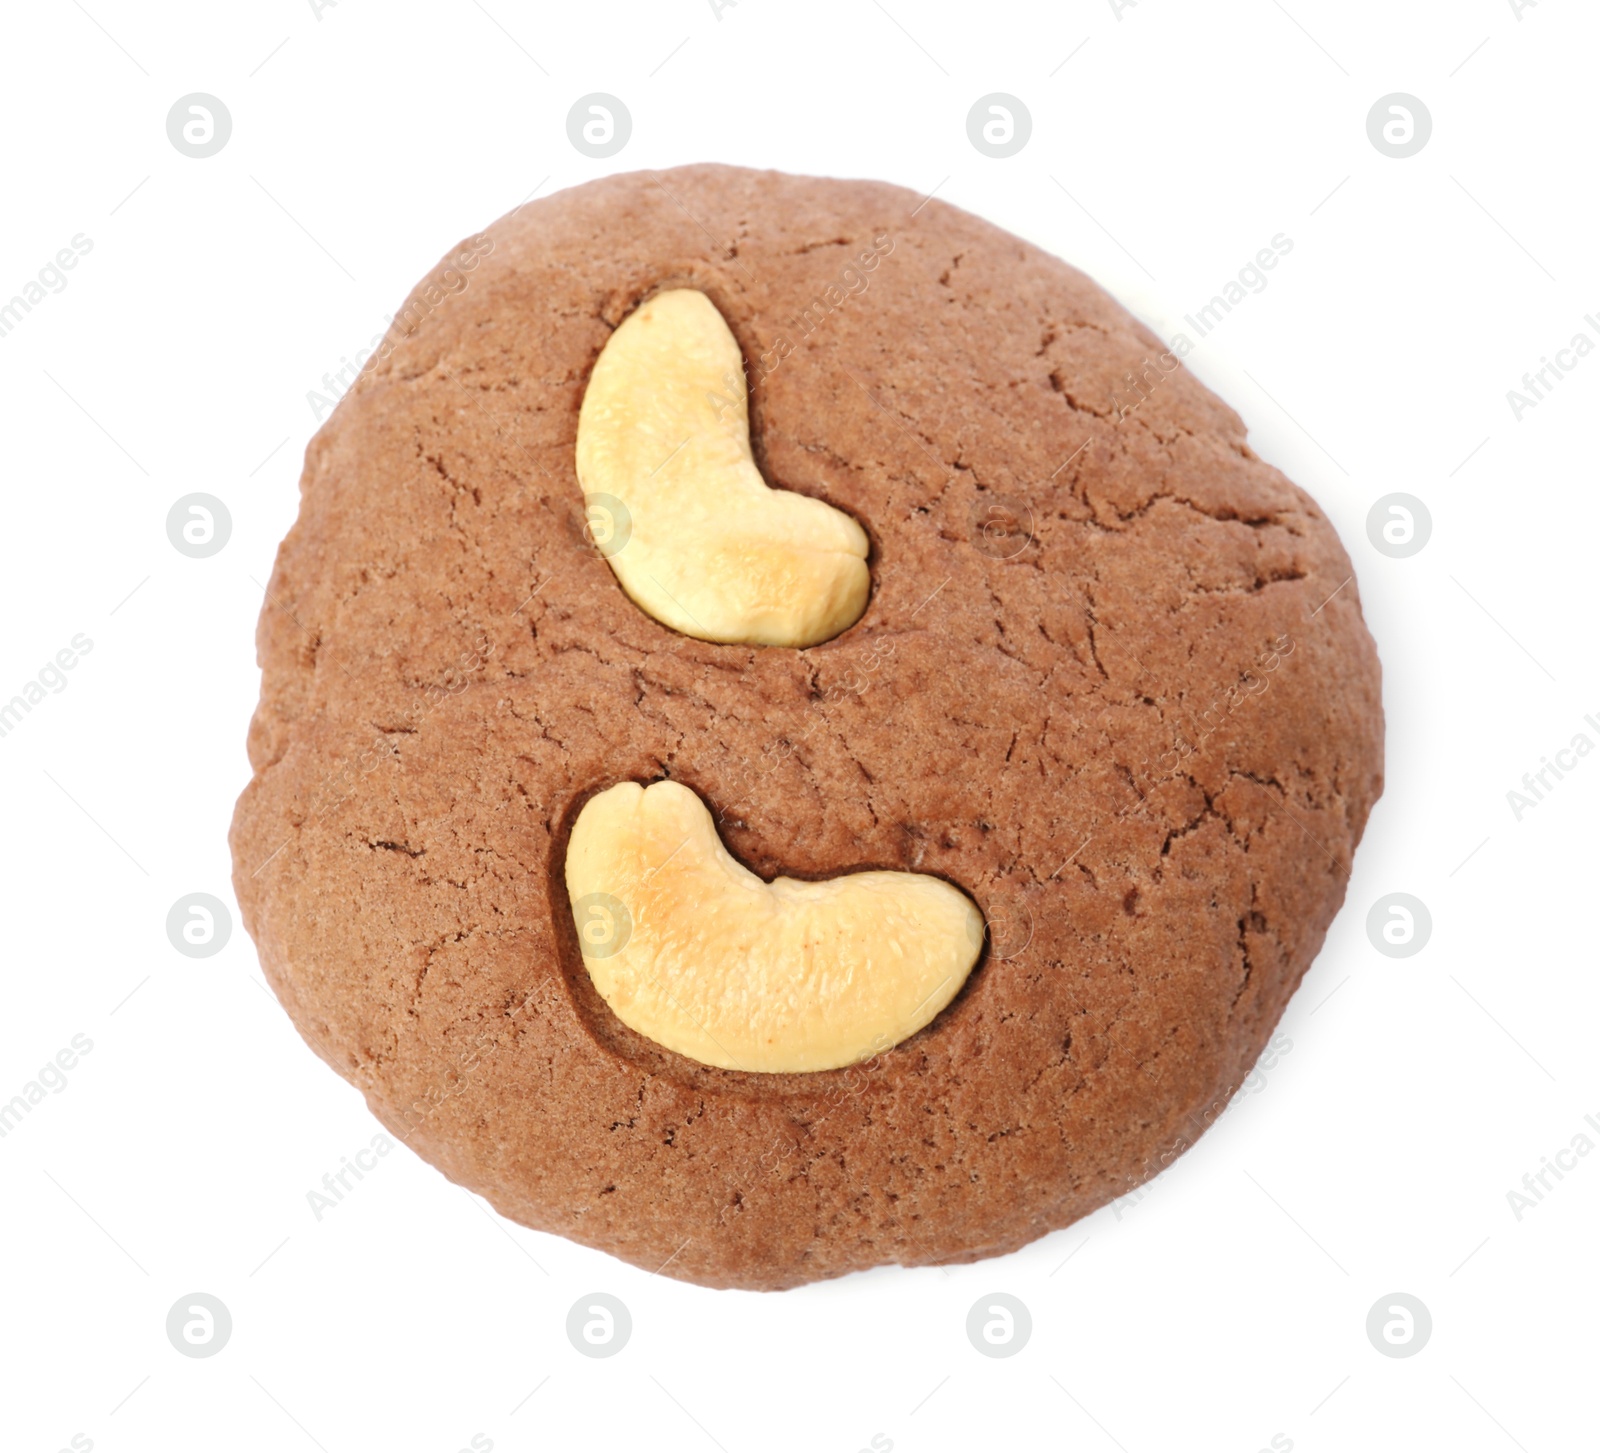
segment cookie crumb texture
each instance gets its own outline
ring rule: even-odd
[[[1345,551],[1314,501],[1249,450],[1241,421],[1099,287],[1061,261],[959,210],[890,186],[703,166],[605,179],[524,207],[429,274],[389,341],[308,447],[299,519],[281,547],[258,630],[263,689],[248,741],[254,773],[232,824],[236,893],[270,983],[309,1042],[420,1155],[518,1221],[707,1286],[777,1289],[876,1265],[968,1261],[1013,1250],[1133,1189],[1193,1141],[1252,1066],[1336,913],[1383,768],[1379,669]],[[764,879],[879,868],[938,874],[969,893],[989,920],[990,944],[960,995],[930,1026],[872,1061],[819,1074],[745,1075],[680,1058],[626,1028],[597,996],[579,954],[561,871],[572,821],[588,796],[615,783],[671,777],[700,794],[730,851]],[[702,289],[724,314],[746,356],[756,459],[769,482],[822,499],[858,519],[871,539],[872,598],[855,626],[811,650],[715,645],[676,634],[636,608],[586,534],[573,446],[587,376],[609,334],[640,301],[669,286]]]

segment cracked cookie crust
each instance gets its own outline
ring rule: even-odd
[[[1012,1250],[1131,1190],[1192,1143],[1251,1068],[1341,904],[1353,852],[1383,779],[1379,669],[1345,551],[1314,501],[1250,451],[1240,419],[1182,367],[1149,370],[1166,345],[1068,265],[970,215],[895,187],[703,166],[607,178],[520,208],[435,268],[307,451],[299,518],[281,548],[259,624],[262,697],[249,733],[252,776],[232,825],[236,893],[269,981],[307,1041],[417,1153],[521,1222],[704,1285],[776,1289],[883,1263],[960,1262]],[[851,1069],[765,1076],[711,1068],[664,1050],[615,1019],[584,973],[561,881],[568,833],[585,800],[617,781],[679,780],[709,805],[728,850],[762,879],[885,869],[937,874],[972,895],[990,925],[984,956],[951,1006],[911,1039]],[[573,446],[588,373],[610,333],[643,299],[671,286],[700,289],[726,318],[746,359],[753,450],[765,478],[848,512],[869,534],[872,593],[860,621],[808,650],[718,645],[676,634],[633,606],[588,538]],[[1129,376],[1154,380],[1131,411]]]

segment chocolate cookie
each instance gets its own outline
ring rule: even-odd
[[[955,208],[887,186],[704,166],[607,178],[523,207],[452,253],[411,296],[378,352],[308,448],[299,519],[281,548],[258,628],[263,693],[248,736],[253,773],[232,825],[236,891],[268,979],[311,1047],[360,1089],[387,1129],[513,1219],[705,1285],[778,1289],[875,1265],[966,1261],[1013,1250],[1127,1192],[1191,1144],[1247,1073],[1323,940],[1383,773],[1379,669],[1344,549],[1312,500],[1248,449],[1242,423],[1147,329],[1069,265]],[[671,779],[704,802],[729,853],[758,878],[824,879],[868,869],[933,876],[968,895],[988,925],[980,957],[951,1003],[911,1036],[850,1066],[789,1074],[717,1068],[663,1047],[618,1018],[589,975],[563,876],[573,824],[588,801],[617,784]],[[675,631],[630,599],[606,555],[628,525],[611,504],[585,500],[574,457],[587,381],[608,338],[641,304],[668,289],[695,289],[715,304],[744,354],[753,458],[768,483],[827,503],[866,531],[870,588],[858,620],[817,646],[731,644]]]

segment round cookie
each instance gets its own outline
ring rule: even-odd
[[[248,736],[253,773],[232,825],[236,893],[269,981],[309,1044],[420,1154],[516,1220],[704,1285],[776,1289],[879,1264],[965,1261],[1013,1250],[1127,1192],[1193,1143],[1247,1073],[1324,938],[1383,774],[1379,669],[1344,549],[1313,501],[1248,449],[1242,422],[1098,286],[1064,263],[970,215],[895,187],[700,166],[607,178],[523,207],[451,253],[411,296],[381,348],[308,448],[299,518],[281,548],[258,628],[263,693]],[[850,1069],[779,1075],[715,1069],[660,1048],[613,1016],[586,974],[562,877],[568,834],[585,801],[614,783],[671,778],[699,794],[734,857],[766,880],[881,868],[937,875],[971,895],[989,923],[985,953],[953,1003],[912,1038]],[[716,304],[745,353],[754,453],[766,480],[845,510],[870,537],[871,596],[860,620],[807,650],[715,644],[675,633],[635,606],[589,535],[573,449],[588,374],[612,330],[645,298],[671,287],[697,288]]]

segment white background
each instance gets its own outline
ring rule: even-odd
[[[536,7],[523,0],[153,5],[52,0],[7,9],[1,299],[83,232],[94,249],[0,344],[5,469],[0,700],[82,631],[94,649],[0,744],[7,945],[0,1013],[0,1100],[81,1032],[95,1048],[0,1145],[0,1445],[17,1450],[280,1450],[615,1448],[790,1450],[1044,1448],[1153,1450],[1550,1449],[1593,1448],[1600,1153],[1584,1159],[1518,1220],[1506,1195],[1600,1114],[1592,903],[1600,756],[1587,758],[1518,822],[1505,795],[1600,712],[1594,657],[1596,354],[1518,422],[1505,394],[1600,311],[1594,172],[1600,16],[1577,0],[1273,1],[930,5],[860,0]],[[969,208],[1087,269],[1166,337],[1279,231],[1294,252],[1187,360],[1247,418],[1256,449],[1315,494],[1346,539],[1385,669],[1389,782],[1356,860],[1347,905],[1281,1027],[1293,1045],[1201,1144],[1145,1192],[1006,1259],[944,1271],[887,1269],[776,1296],[707,1292],[509,1224],[400,1148],[318,1223],[305,1194],[377,1130],[359,1098],[299,1042],[238,926],[217,957],[185,959],[166,940],[167,909],[193,890],[232,900],[225,840],[258,683],[252,633],[276,545],[296,514],[299,459],[316,423],[305,395],[370,337],[445,249],[523,200],[602,174],[702,160],[891,180]],[[568,1307],[593,1290],[623,1298],[635,1331],[613,1359],[580,1358],[563,1332]],[[623,98],[634,134],[617,158],[592,162],[567,142],[567,108],[591,90]],[[169,1306],[194,1290],[223,1299],[235,1330],[215,1358],[181,1358],[163,1331]],[[193,561],[167,543],[167,509],[192,490],[225,500],[234,534],[221,554]],[[1034,133],[1019,156],[991,161],[967,142],[968,107],[993,90],[1024,100]],[[1372,502],[1397,489],[1427,501],[1434,534],[1411,559],[1386,559],[1366,537]],[[166,112],[192,90],[222,97],[235,127],[224,151],[195,161],[168,143]],[[1010,1359],[981,1358],[964,1335],[968,1308],[998,1290],[1028,1304],[1033,1337]],[[1366,937],[1367,909],[1392,890],[1428,904],[1433,938],[1415,958],[1384,958]],[[1380,1357],[1364,1331],[1369,1306],[1401,1290],[1431,1309],[1433,1337],[1413,1358]],[[1367,140],[1367,110],[1394,90],[1421,97],[1435,126],[1423,152],[1393,161]]]

